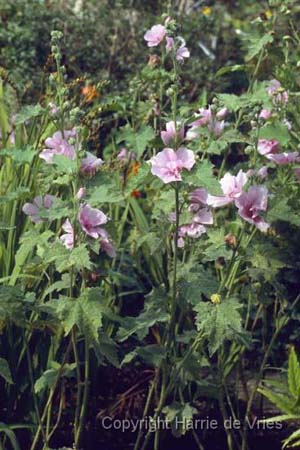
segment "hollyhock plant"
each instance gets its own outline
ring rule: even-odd
[[[268,197],[268,191],[266,187],[262,186],[251,186],[247,192],[243,192],[241,196],[240,196],[235,200],[235,204],[238,209],[238,213],[243,219],[249,223],[254,225],[261,231],[265,232],[270,226],[259,214],[262,211],[266,211],[267,207]]]
[[[75,137],[77,131],[73,130],[65,130],[63,134],[59,131],[55,132],[51,138],[47,138],[45,141],[46,147],[39,155],[40,158],[44,159],[47,164],[52,164],[54,155],[62,155],[75,161],[76,154],[75,147],[68,142],[69,138]]]
[[[193,151],[189,150],[184,147],[180,147],[176,152],[171,148],[166,148],[148,161],[151,165],[151,173],[157,176],[166,184],[175,181],[182,181],[181,173],[183,169],[191,170],[195,163],[195,157]]]
[[[209,194],[207,197],[207,205],[214,207],[218,207],[226,205],[234,201],[241,196],[243,192],[243,188],[248,180],[247,174],[240,170],[236,176],[231,175],[230,173],[226,173],[220,181],[221,188],[225,196],[214,196]]]
[[[258,142],[257,149],[260,154],[265,156],[266,155],[272,153],[277,153],[279,150],[279,143],[277,140],[273,140],[259,139]]]
[[[165,26],[159,24],[151,27],[151,29],[146,32],[144,36],[144,38],[147,42],[148,47],[153,47],[157,46],[163,41],[165,37],[167,32]]]
[[[169,145],[175,142],[176,141],[179,143],[183,141],[184,137],[184,127],[182,127],[176,130],[176,126],[174,121],[171,121],[166,123],[166,130],[161,131],[161,138],[165,145]],[[181,124],[177,122],[177,126]]]
[[[44,197],[40,196],[38,196],[34,198],[32,203],[25,203],[22,209],[22,210],[25,214],[29,216],[30,220],[34,223],[40,223],[44,221],[41,217],[40,212],[40,210],[44,208],[49,210],[52,206],[53,202],[56,197],[52,195],[46,194]]]
[[[72,249],[74,246],[74,230],[72,225],[69,219],[66,219],[62,226],[63,231],[65,231],[65,234],[61,235],[60,238],[60,239],[65,247],[68,249]]]
[[[91,153],[87,151],[86,157],[82,159],[80,168],[80,172],[85,175],[94,175],[99,167],[103,165],[103,163],[104,163],[102,159],[98,158]]]

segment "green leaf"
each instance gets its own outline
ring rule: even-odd
[[[215,304],[208,302],[201,302],[193,308],[197,313],[196,320],[196,324],[198,331],[204,332],[208,339],[209,344],[208,346],[210,355],[213,355],[220,346],[227,340],[238,340],[238,334],[242,332],[242,325],[239,310],[241,306],[235,299],[226,299],[219,304]]]
[[[72,160],[66,156],[62,155],[54,155],[53,160],[53,162],[57,171],[62,173],[71,174],[77,171],[77,164],[76,160]]]
[[[267,33],[261,37],[260,36],[250,37],[249,40],[248,52],[245,58],[246,62],[248,62],[260,53],[263,48],[267,46],[267,44],[272,43],[274,38],[272,34],[271,33]]]
[[[276,405],[279,410],[287,414],[297,414],[297,409],[295,409],[294,404],[294,400],[286,393],[276,393],[264,387],[260,387],[258,390],[259,394],[260,393],[270,400],[272,403]]]
[[[42,114],[45,110],[41,107],[42,106],[38,104],[36,105],[30,105],[24,106],[16,116],[15,119],[15,124],[18,125],[22,124],[27,121]]]
[[[298,400],[300,396],[300,366],[294,347],[291,347],[289,356],[288,365],[288,382],[289,390],[292,395],[295,399],[296,400]]]
[[[36,154],[36,150],[28,146],[22,149],[4,149],[0,151],[0,155],[2,156],[6,156],[12,159],[16,165],[29,164],[31,163]]]
[[[82,334],[92,341],[99,341],[99,332],[102,322],[102,316],[104,308],[103,301],[103,294],[99,288],[89,288],[84,291],[78,299],[74,299],[66,297],[60,297],[59,300],[53,300],[46,304],[53,308],[61,321],[66,336],[70,333],[73,327],[76,326]]]
[[[222,193],[220,185],[217,179],[213,174],[213,166],[211,162],[207,160],[205,160],[200,163],[196,165],[195,169],[190,172],[184,174],[184,181],[189,181],[187,182],[192,183],[198,187],[203,187],[207,189],[211,194],[217,195],[221,195]]]
[[[271,207],[268,211],[266,215],[267,221],[271,222],[280,221],[288,222],[292,224],[292,225],[299,226],[300,222],[300,215],[297,210],[295,210],[289,206],[286,200],[287,199],[277,199],[276,203],[273,205]]]
[[[169,319],[169,315],[167,312],[167,306],[168,298],[163,287],[159,287],[153,289],[146,297],[143,311],[136,317],[130,317],[120,318],[121,327],[118,331],[117,336],[118,340],[122,342],[130,337],[131,335],[136,334],[140,340],[144,339],[147,335],[150,327],[151,327],[157,323],[164,323]]]
[[[182,404],[178,402],[175,402],[170,405],[165,407],[162,412],[166,415],[166,420],[171,423],[172,429],[172,433],[177,437],[184,435],[188,431],[192,429],[193,425],[193,416],[199,412],[188,403]]]
[[[245,65],[237,64],[235,65],[229,66],[225,66],[218,70],[216,74],[217,77],[222,76],[228,73],[231,73],[239,71],[246,71],[246,67]]]
[[[93,206],[97,206],[102,204],[105,203],[116,203],[121,201],[124,200],[124,196],[122,194],[117,188],[115,185],[107,184],[99,187],[93,190],[93,192],[89,199],[89,203]]]
[[[150,142],[154,139],[155,135],[153,128],[148,125],[143,125],[140,129],[136,131],[128,125],[124,126],[126,127],[122,127],[116,139],[117,143],[121,143],[121,142],[125,141],[132,150],[137,153],[138,156],[141,156],[147,147]]]
[[[138,348],[126,355],[122,362],[121,367],[125,364],[130,363],[134,358],[139,357],[148,364],[149,364],[157,368],[165,357],[166,353],[164,347],[155,344],[142,347]]]
[[[278,141],[282,146],[286,146],[289,142],[291,140],[291,136],[288,129],[284,123],[278,121],[277,122],[270,124],[265,125],[265,126],[260,129],[260,138],[269,140],[274,139]]]
[[[5,379],[6,382],[10,384],[13,384],[13,382],[10,369],[8,363],[6,359],[0,357],[0,376]]]
[[[12,446],[13,450],[20,450],[20,448],[15,434],[12,428],[8,425],[2,422],[0,422],[0,433],[4,433],[7,437],[10,442],[11,446]]]

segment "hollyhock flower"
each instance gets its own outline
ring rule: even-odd
[[[86,189],[83,187],[81,187],[76,194],[76,198],[80,200],[81,199],[85,197],[86,193]]]
[[[262,166],[257,172],[257,176],[261,178],[261,179],[265,179],[268,175],[268,167],[266,166]]]
[[[181,174],[183,169],[191,170],[195,163],[195,157],[193,151],[189,150],[185,147],[181,147],[176,151],[170,148],[166,148],[148,161],[151,165],[151,173],[157,176],[165,183],[169,183],[175,181],[182,181]]]
[[[189,58],[190,56],[190,52],[186,46],[185,40],[181,38],[181,44],[179,48],[177,49],[176,54],[176,60],[179,61],[184,61],[185,58]]]
[[[95,239],[99,238],[101,234],[102,228],[99,226],[107,223],[107,216],[101,211],[97,209],[93,208],[88,204],[84,204],[86,205],[82,206],[79,215],[79,221],[83,231],[88,235]]]
[[[206,208],[201,208],[193,217],[191,223],[180,226],[178,234],[179,238],[177,244],[180,248],[184,247],[184,237],[198,238],[207,231],[205,225],[209,225],[213,224],[213,217],[211,212]]]
[[[166,35],[166,29],[164,25],[159,24],[151,27],[151,29],[146,32],[144,36],[144,38],[147,42],[148,47],[153,47],[157,46],[162,42]]]
[[[50,209],[52,206],[53,202],[56,197],[55,196],[46,194],[44,197],[40,196],[35,197],[32,203],[25,203],[22,209],[22,210],[25,214],[29,216],[30,220],[34,223],[39,223],[43,222],[43,220],[40,215],[40,210],[44,208],[45,209]]]
[[[59,110],[59,109],[55,103],[51,102],[48,103],[49,112],[52,117],[54,117],[58,114]]]
[[[129,160],[133,160],[136,159],[136,155],[135,153],[128,150],[127,148],[123,147],[120,151],[117,156],[117,159],[121,161],[128,162]]]
[[[76,130],[64,130],[64,137],[60,131],[55,132],[51,138],[47,138],[45,141],[46,147],[39,155],[40,158],[44,159],[46,163],[51,164],[53,160],[54,155],[62,155],[71,159],[74,160],[76,156],[75,149],[73,145],[69,144],[68,139],[76,136]]]
[[[167,35],[166,40],[166,50],[172,50],[174,47],[174,39],[172,37],[168,37]]]
[[[267,109],[262,109],[259,115],[259,118],[266,120],[268,120],[272,115],[272,111]]]
[[[219,120],[221,120],[225,119],[228,114],[228,109],[225,107],[221,108],[216,114],[216,118]]]
[[[62,226],[62,228],[65,232],[66,233],[62,235],[61,234],[60,239],[65,247],[68,249],[72,249],[74,246],[74,232],[73,227],[69,219],[67,219]]]
[[[169,145],[174,142],[177,137],[177,142],[180,143],[184,138],[184,127],[180,127],[182,128],[176,130],[175,121],[171,121],[166,123],[166,130],[161,131],[161,138],[165,145]],[[177,125],[179,125],[179,122],[177,122]]]
[[[218,136],[223,132],[225,124],[224,120],[217,120],[218,118],[225,117],[227,113],[227,109],[223,108],[218,112],[217,112],[215,118],[211,110],[211,106],[208,106],[208,108],[200,108],[199,110],[198,119],[191,124],[191,127],[187,134],[187,139],[193,139],[199,135],[197,131],[198,127],[207,126],[208,130],[212,133]],[[219,113],[219,117],[218,116]]]
[[[240,170],[236,176],[231,175],[230,173],[226,173],[220,181],[221,188],[225,196],[215,196],[208,194],[207,199],[207,205],[214,207],[218,207],[226,205],[233,202],[236,199],[242,195],[244,186],[248,180],[247,174]]]
[[[277,140],[273,140],[259,139],[257,149],[260,154],[265,156],[266,155],[270,153],[277,153],[279,149],[279,143]]]
[[[266,211],[267,207],[268,195],[268,191],[266,187],[262,186],[251,186],[248,192],[244,192],[240,197],[235,200],[235,204],[238,209],[238,213],[243,219],[249,223],[254,225],[261,231],[266,231],[270,225],[259,215],[260,211]]]
[[[104,163],[102,159],[98,158],[91,153],[87,151],[86,157],[82,159],[80,168],[80,172],[85,175],[94,175],[98,167],[100,167]]]
[[[265,155],[267,159],[274,162],[279,165],[284,165],[292,163],[297,161],[299,157],[299,153],[297,152],[281,152],[283,153],[272,154],[272,153]]]
[[[195,212],[199,210],[201,206],[205,205],[207,204],[207,200],[208,194],[205,188],[197,188],[189,194],[188,198],[191,203],[189,207],[190,212]]]
[[[106,230],[102,228],[99,230],[99,234],[101,238],[100,242],[101,250],[105,251],[105,253],[109,256],[113,258],[116,257],[116,252],[115,248],[109,238],[109,236]]]
[[[274,79],[272,79],[268,88],[267,89],[268,95],[276,101],[274,102],[281,103],[288,103],[289,97],[288,91],[283,89],[281,84],[278,80]]]

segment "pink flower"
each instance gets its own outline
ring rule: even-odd
[[[101,247],[101,250],[105,251],[106,254],[112,258],[116,257],[116,252],[115,248],[111,242],[108,235],[107,231],[102,228],[100,232],[101,239],[100,243]]]
[[[190,56],[190,52],[186,46],[185,40],[181,38],[181,42],[182,42],[179,48],[177,49],[176,54],[176,60],[179,61],[184,61],[185,58],[189,58]]]
[[[259,118],[266,120],[268,120],[272,115],[272,111],[267,109],[262,109],[259,115]]]
[[[165,145],[169,145],[174,142],[177,137],[177,142],[180,143],[184,138],[184,129],[182,126],[181,128],[176,130],[175,121],[171,121],[166,123],[166,130],[161,131],[161,138]]]
[[[69,219],[67,219],[62,226],[62,228],[66,233],[60,236],[60,239],[65,247],[68,249],[72,249],[74,246],[74,232],[72,224],[71,224]]]
[[[205,225],[209,225],[213,224],[213,217],[211,212],[206,208],[201,208],[193,217],[191,223],[183,225],[179,228],[179,232],[178,234],[179,238],[177,244],[180,248],[184,247],[184,237],[198,238],[207,231]]]
[[[292,163],[297,161],[299,157],[299,153],[297,152],[281,152],[283,153],[274,154],[270,153],[270,154],[265,155],[267,159],[274,162],[279,165],[284,165]]]
[[[124,147],[120,150],[120,151],[117,156],[117,159],[121,161],[128,162],[129,160],[133,160],[136,159],[136,155],[134,152],[128,151],[128,149]]]
[[[208,108],[200,108],[198,116],[199,118],[191,124],[191,127],[187,134],[187,139],[193,139],[199,135],[197,131],[198,127],[207,126],[209,131],[217,136],[221,135],[224,129],[225,123],[222,119],[223,121],[217,120],[223,118],[227,115],[227,109],[223,108],[214,116],[211,109],[211,107],[209,104]]]
[[[94,175],[96,172],[97,168],[103,165],[103,160],[94,156],[91,152],[87,152],[86,157],[82,159],[80,168],[80,172],[85,175]]]
[[[261,178],[261,179],[265,179],[268,175],[268,167],[266,166],[262,166],[257,172],[257,176]]]
[[[151,165],[151,173],[157,176],[165,183],[169,183],[175,181],[182,181],[181,174],[183,169],[191,170],[195,163],[195,157],[193,151],[189,150],[184,147],[180,147],[176,152],[170,148],[166,148],[148,161]]]
[[[160,24],[150,27],[152,28],[145,33],[144,38],[147,42],[148,47],[153,47],[157,46],[162,42],[166,35],[166,30],[165,26],[164,26]]]
[[[81,187],[76,194],[76,198],[80,200],[81,199],[85,197],[86,193],[86,189],[83,187]]]
[[[240,170],[236,176],[232,176],[230,173],[226,173],[220,181],[221,188],[225,196],[214,196],[209,194],[207,197],[207,205],[214,207],[218,207],[226,205],[233,202],[236,199],[240,197],[243,193],[243,186],[247,183],[248,179],[247,174]]]
[[[174,47],[174,39],[172,37],[168,37],[167,35],[166,40],[166,50],[172,50]]]
[[[279,143],[277,140],[273,140],[259,139],[257,148],[258,152],[262,155],[266,155],[270,153],[274,153],[278,152],[279,148]]]
[[[228,109],[225,107],[221,108],[216,114],[216,118],[219,120],[221,120],[225,119],[228,114]]]
[[[273,98],[276,103],[288,103],[289,97],[288,91],[284,90],[281,85],[281,84],[278,80],[274,79],[272,79],[268,88],[267,87],[267,91],[270,97]]]
[[[44,197],[40,196],[35,197],[32,203],[25,203],[22,209],[22,210],[25,214],[29,216],[30,220],[34,223],[40,223],[44,221],[45,220],[41,218],[40,214],[40,210],[44,208],[45,209],[50,209],[53,203],[53,202],[56,197],[51,195],[46,194]]]
[[[100,210],[92,207],[88,204],[84,204],[86,205],[82,206],[79,215],[79,222],[81,226],[83,231],[88,235],[95,239],[100,238],[101,249],[105,251],[110,257],[115,257],[116,255],[115,249],[110,240],[107,232],[101,225],[107,224],[108,217]]]
[[[267,207],[268,195],[268,191],[266,187],[262,186],[251,186],[248,192],[244,192],[240,197],[235,200],[235,204],[238,209],[238,213],[243,219],[251,224],[255,225],[260,231],[266,231],[270,226],[259,214],[260,211],[266,211]]]
[[[68,139],[76,135],[76,130],[65,130],[64,133],[64,138],[60,131],[54,133],[52,137],[45,140],[46,147],[39,155],[39,157],[45,160],[50,165],[53,161],[54,155],[62,155],[71,159],[74,160],[76,156],[75,149],[73,145],[69,144]]]
[[[107,222],[107,216],[101,211],[97,209],[93,208],[88,204],[84,204],[86,205],[82,206],[79,215],[79,221],[83,231],[88,235],[95,239],[99,238],[101,234],[102,228],[99,227]]]
[[[192,212],[197,212],[200,208],[202,206],[207,204],[207,200],[208,194],[205,188],[198,188],[191,192],[188,197],[191,203],[188,209]]]

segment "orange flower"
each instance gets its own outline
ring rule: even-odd
[[[89,102],[90,102],[95,98],[99,96],[99,95],[95,87],[96,86],[90,85],[86,85],[88,86],[84,86],[81,91],[82,95],[86,97],[86,101]]]
[[[139,162],[134,162],[130,171],[130,175],[137,175],[139,170],[140,164]]]

